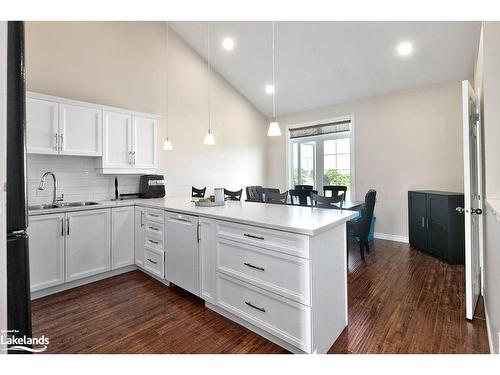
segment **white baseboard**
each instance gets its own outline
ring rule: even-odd
[[[483,294],[483,300],[485,315],[486,326],[487,332],[488,341],[490,354],[495,354],[495,352],[493,344],[492,334],[489,322],[489,318],[486,301],[486,300]]]
[[[408,243],[409,243],[409,238],[405,236],[395,235],[391,234],[379,233],[375,232],[374,234],[374,238],[393,241],[397,242]]]

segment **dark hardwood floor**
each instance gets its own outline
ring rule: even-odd
[[[169,288],[138,271],[128,273],[33,301],[33,336],[44,335],[50,339],[48,353],[287,353],[282,348],[204,307],[203,301],[178,288]],[[477,312],[480,317],[471,322],[464,318],[464,267],[449,265],[403,244],[375,239],[374,248],[362,262],[356,244],[350,244],[349,275],[349,324],[331,349],[329,353],[488,353],[487,335],[481,309]]]

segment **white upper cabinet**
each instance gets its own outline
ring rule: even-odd
[[[133,121],[132,135],[133,145],[132,153],[134,166],[136,168],[156,168],[156,135],[157,119],[135,116],[134,116],[132,121]]]
[[[59,104],[59,118],[60,142],[59,146],[60,150],[60,154],[69,155],[94,156],[102,156],[102,109],[75,105]]]
[[[131,168],[132,164],[132,158],[131,154],[132,148],[132,116],[128,114],[107,111],[103,111],[103,146],[102,168]]]
[[[27,153],[100,157],[96,161],[96,168],[98,172],[105,174],[136,174],[153,173],[157,167],[157,154],[156,156],[158,116],[122,109],[29,92],[27,92]]]
[[[58,119],[58,108],[59,104],[56,102],[45,100],[31,98],[27,97],[26,102],[27,138],[27,153],[50,154],[58,154],[59,150]]]

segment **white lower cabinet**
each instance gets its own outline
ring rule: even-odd
[[[164,255],[164,251],[158,249],[152,248],[145,246],[144,249],[144,269],[150,272],[156,276],[160,278],[164,278],[165,274],[165,265],[164,267],[165,260]]]
[[[111,266],[111,218],[110,209],[101,209],[66,213],[66,282],[75,280],[94,275],[110,270]]]
[[[111,269],[116,269],[134,264],[135,260],[134,241],[134,232],[135,228],[134,223],[135,217],[134,207],[119,207],[117,208],[112,208],[111,213],[112,233],[111,256]]]
[[[31,293],[32,292],[64,283],[64,224],[65,214],[50,214],[52,215],[35,216],[29,218],[28,234],[29,238],[30,274]]]
[[[217,278],[217,305],[239,317],[270,333],[283,340],[306,352],[310,352],[310,308],[306,306],[265,290],[222,274],[218,273]]]
[[[144,254],[145,232],[145,208],[141,207],[135,207],[135,244],[134,248],[135,258],[135,264],[140,267],[144,267]]]

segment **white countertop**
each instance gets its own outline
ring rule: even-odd
[[[250,202],[228,201],[225,206],[213,207],[196,207],[189,197],[168,197],[156,199],[138,199],[101,202],[97,205],[80,207],[69,207],[29,211],[29,216],[75,211],[128,206],[136,205],[210,218],[223,220],[273,229],[281,230],[313,236],[339,225],[357,216],[359,212],[344,210],[328,209]]]

